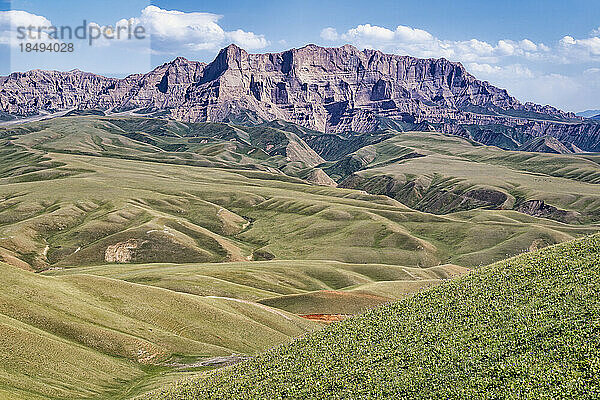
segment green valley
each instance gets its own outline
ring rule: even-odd
[[[235,396],[263,377],[247,373],[261,362],[265,367],[256,371],[285,371],[290,365],[273,361],[274,353],[296,358],[298,345],[312,357],[310,345],[353,330],[380,341],[377,325],[386,326],[387,317],[406,325],[405,340],[421,318],[438,309],[417,300],[437,295],[444,307],[450,302],[447,291],[457,291],[480,278],[485,282],[472,287],[473,307],[487,305],[479,296],[513,255],[525,261],[544,248],[600,232],[600,167],[597,154],[547,154],[506,151],[457,137],[428,132],[401,132],[389,128],[375,133],[326,134],[281,121],[249,125],[229,123],[188,123],[129,116],[81,115],[0,127],[0,341],[0,398],[132,398],[179,379],[253,356],[257,358],[182,387],[184,396]],[[334,375],[329,383],[294,381],[280,390],[312,394],[311,390],[337,390]],[[318,316],[347,318],[367,311],[366,316],[353,317],[323,330]],[[259,396],[282,395],[274,389],[282,376],[275,372]],[[209,387],[214,382],[230,381],[219,394]],[[565,245],[540,252],[553,255]],[[354,348],[342,347],[343,352],[362,354]],[[323,372],[308,368],[307,378]],[[414,304],[412,311],[393,311]],[[340,343],[351,347],[354,337]],[[164,396],[179,396],[178,388]],[[386,356],[369,353],[375,361]],[[390,385],[404,384],[392,379]]]

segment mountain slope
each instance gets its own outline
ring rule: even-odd
[[[328,133],[359,132],[373,132],[390,125],[384,118],[420,131],[425,126],[431,126],[440,131],[468,137],[483,143],[513,149],[538,136],[550,136],[586,151],[600,151],[600,124],[551,107],[519,102],[506,91],[474,77],[460,64],[443,59],[426,59],[386,54],[369,49],[361,51],[349,45],[338,48],[326,48],[310,45],[280,53],[250,54],[233,44],[221,50],[213,62],[205,64],[178,58],[148,73],[132,75],[122,79],[107,78],[79,71],[63,72],[37,70],[9,75],[0,79],[0,110],[8,115],[25,116],[74,108],[102,110],[113,113],[126,112],[167,117],[182,121],[215,121],[253,124],[280,119]]]
[[[559,154],[568,154],[573,153],[573,151],[556,139],[552,137],[538,137],[527,142],[516,149],[520,151],[535,152],[552,153]]]
[[[127,387],[169,369],[175,363],[191,364],[211,356],[228,356],[233,353],[253,353],[289,339],[314,328],[314,324],[290,314],[250,302],[237,302],[226,299],[200,297],[118,280],[89,275],[73,275],[66,277],[44,277],[0,263],[0,338],[0,398],[4,390],[12,398],[89,398],[95,396],[114,398]]]
[[[322,260],[275,260],[266,261],[202,264],[129,264],[80,267],[47,271],[43,273],[54,276],[93,275],[158,287],[199,296],[222,297],[253,301],[299,314],[353,314],[393,300],[424,287],[433,285],[467,272],[466,268],[453,265],[441,265],[428,268],[412,268],[393,265],[371,264],[351,264]],[[321,298],[318,307],[311,299]]]
[[[474,144],[460,138],[428,133],[385,133],[386,139],[364,147],[339,160],[351,159],[332,172],[338,161],[327,162],[306,144],[314,134],[293,126],[269,124],[251,127],[220,123],[186,123],[148,118],[83,116],[59,118],[0,129],[4,151],[0,151],[0,255],[5,262],[26,269],[40,270],[116,262],[137,263],[196,263],[255,260],[332,260],[350,263],[389,264],[421,268],[450,263],[472,268],[544,245],[553,244],[597,231],[597,217],[600,206],[596,185],[600,175],[597,159],[590,155],[550,155],[508,152]],[[378,194],[308,184],[309,174],[321,168],[348,186]],[[491,204],[483,202],[489,189],[505,200]],[[470,200],[461,204],[463,194],[471,192]],[[395,191],[412,183],[415,190]],[[430,215],[413,208],[445,215]],[[392,196],[415,208],[406,207]]]
[[[283,398],[511,398],[594,398],[600,394],[600,312],[596,294],[600,287],[600,236],[596,235],[504,261],[481,269],[477,272],[329,327],[268,352],[250,361],[185,382],[147,397],[157,399],[260,399]]]
[[[588,118],[592,118],[595,116],[600,115],[600,110],[594,109],[589,109],[591,110],[587,110],[580,112],[576,113],[576,115],[581,117]]]
[[[600,165],[582,155],[545,154],[507,151],[470,142],[461,138],[429,133],[408,132],[366,147],[321,168],[339,183],[340,187],[359,189],[375,194],[385,194],[413,208],[438,214],[444,214],[483,207],[495,209],[512,209],[531,214],[531,210],[522,206],[532,201],[544,201],[556,208],[553,212],[546,212],[545,217],[565,222],[584,222],[600,219],[600,198],[597,186],[600,181]],[[569,189],[563,187],[569,181]]]

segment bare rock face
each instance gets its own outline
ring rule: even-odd
[[[139,248],[141,244],[139,240],[135,239],[131,239],[124,242],[120,242],[113,245],[108,246],[105,252],[105,261],[112,263],[126,263],[131,262],[135,255],[135,250]]]
[[[330,177],[320,168],[314,168],[306,178],[307,181],[317,185],[326,186],[337,187],[337,183]]]
[[[470,75],[461,64],[442,59],[425,59],[387,54],[373,50],[359,50],[349,45],[338,48],[325,48],[312,45],[279,53],[251,54],[233,44],[221,50],[213,62],[206,64],[179,58],[158,67],[149,73],[132,75],[122,79],[107,78],[79,71],[61,72],[36,70],[0,78],[0,112],[21,116],[73,108],[96,108],[110,112],[135,111],[144,114],[153,113],[183,121],[231,121],[252,123],[280,119],[324,132],[371,132],[382,128],[381,117],[408,123],[421,130],[436,130],[468,137],[486,143],[514,149],[535,137],[548,136],[586,151],[600,151],[600,124],[580,118],[552,107],[520,102],[503,90]],[[501,133],[485,127],[498,125],[506,127]],[[467,127],[482,126],[479,131]]]
[[[73,108],[84,109],[98,108],[115,112],[144,108],[148,111],[164,110],[181,104],[189,87],[199,80],[206,64],[188,61],[182,58],[177,58],[171,62],[158,67],[150,73],[131,75],[123,79],[109,78],[77,70],[66,72],[34,70],[23,73],[16,73],[0,78],[0,109],[7,113],[23,116],[34,115],[41,111],[54,112]]]
[[[14,73],[6,77],[0,78],[0,108],[7,113],[24,116],[36,114],[40,111],[58,111],[78,107],[87,108],[87,104],[94,104],[99,96],[106,88],[116,84],[118,80],[76,70],[68,72],[34,70],[24,73]]]
[[[581,215],[577,212],[557,209],[556,207],[547,204],[541,200],[531,200],[526,202],[525,202],[515,209],[518,211],[535,217],[548,218],[567,223],[572,223],[577,221]]]

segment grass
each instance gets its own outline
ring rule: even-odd
[[[278,129],[283,127],[257,126],[253,127],[228,125],[223,123],[184,123],[148,118],[81,116],[76,116],[31,123],[16,127],[0,128],[0,138],[8,138],[11,144],[39,150],[71,154],[81,154],[188,165],[251,169],[284,168],[289,175],[325,161],[291,130]]]
[[[254,301],[297,314],[353,314],[396,299],[422,288],[465,273],[466,269],[458,266],[446,265],[427,268],[413,268],[378,264],[349,264],[332,261],[276,260],[266,261],[207,264],[150,264],[132,265],[128,264],[82,267],[47,271],[47,275],[66,277],[70,276],[91,275],[106,277],[201,296],[215,296]]]
[[[141,118],[115,118],[89,116],[52,119],[0,130],[10,148],[0,155],[0,255],[5,261],[25,269],[40,270],[57,267],[106,264],[106,249],[131,239],[140,244],[131,254],[132,262],[193,263],[270,259],[333,260],[349,263],[385,264],[424,267],[453,263],[473,268],[526,251],[533,246],[553,244],[597,231],[594,216],[600,211],[600,200],[595,183],[599,168],[592,156],[567,156],[508,152],[470,143],[463,139],[433,134],[407,133],[390,137],[376,144],[365,146],[348,157],[360,160],[361,170],[354,174],[364,181],[351,185],[391,196],[417,209],[447,214],[440,217],[415,210],[389,198],[357,191],[310,185],[291,174],[305,175],[314,164],[327,165],[302,139],[319,136],[288,124],[267,124],[251,128],[225,124],[188,124]],[[566,222],[530,217],[508,210],[530,199],[539,199],[579,215]],[[504,201],[492,210],[486,210],[485,194],[498,193]],[[177,142],[185,146],[172,151]],[[480,193],[466,198],[464,193]]]
[[[315,324],[287,313],[270,309],[255,303],[234,301],[230,299],[201,297],[115,279],[83,274],[60,277],[41,276],[0,263],[3,290],[0,294],[0,389],[19,397],[72,398],[107,397],[113,398],[129,387],[146,387],[148,379],[165,383],[164,375],[168,372],[172,381],[177,374],[177,369],[167,367],[173,363],[191,364],[195,361],[214,356],[226,356],[233,353],[252,354],[315,328]]]
[[[0,128],[0,315],[0,398],[129,398],[205,368],[194,365],[197,360],[234,353],[255,354],[320,326],[293,314],[355,314],[437,285],[468,270],[516,255],[599,231],[593,217],[598,208],[596,155],[562,156],[516,154],[475,145],[461,139],[422,134],[326,135],[276,121],[252,127],[229,124],[188,124],[156,119],[78,116]],[[582,214],[580,218],[564,222],[530,216],[508,208],[533,198]],[[310,177],[319,167],[332,173],[334,165],[339,178],[349,172],[366,179],[369,192],[311,184],[301,178]],[[508,209],[491,209],[478,200],[456,207],[455,197],[483,187],[506,193]],[[396,197],[420,211],[382,194],[381,187],[417,183],[424,189]]]
[[[352,190],[313,186],[270,173],[195,167],[49,152],[48,157],[63,164],[63,169],[87,172],[58,179],[13,183],[6,178],[0,178],[0,250],[5,261],[23,268],[41,270],[54,266],[95,265],[105,264],[105,250],[110,246],[133,238],[146,244],[134,255],[132,262],[207,262],[240,261],[269,254],[279,259],[333,260],[350,263],[369,263],[426,267],[449,263],[471,267],[499,260],[526,250],[537,240],[552,244],[597,231],[595,225],[570,225],[503,210],[475,210],[467,214],[437,216],[412,210],[384,196],[375,196]]]
[[[250,361],[186,381],[147,396],[154,399],[263,399],[286,398],[595,398],[600,395],[600,310],[596,295],[600,287],[600,236],[596,235],[510,259],[491,265],[458,280],[454,280],[354,318],[341,322],[272,350]]]
[[[549,154],[506,151],[486,146],[475,145],[463,139],[428,133],[405,133],[374,145],[368,146],[324,169],[328,171],[334,171],[349,160],[361,158],[365,160],[358,167],[349,170],[338,178],[340,182],[352,174],[353,179],[347,179],[342,186],[363,189],[375,194],[386,194],[416,209],[442,214],[484,207],[499,209],[513,209],[526,200],[543,200],[560,209],[575,211],[581,214],[578,219],[583,223],[600,220],[600,196],[596,187],[600,180],[600,165],[587,155],[553,155]],[[474,195],[474,190],[484,191],[481,196]],[[397,161],[397,157],[402,155],[404,159]],[[500,199],[494,200],[492,195]]]

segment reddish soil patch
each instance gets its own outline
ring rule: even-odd
[[[348,317],[348,315],[342,314],[308,314],[306,315],[299,315],[300,317],[316,322],[326,323],[329,324],[335,322],[340,321]]]

